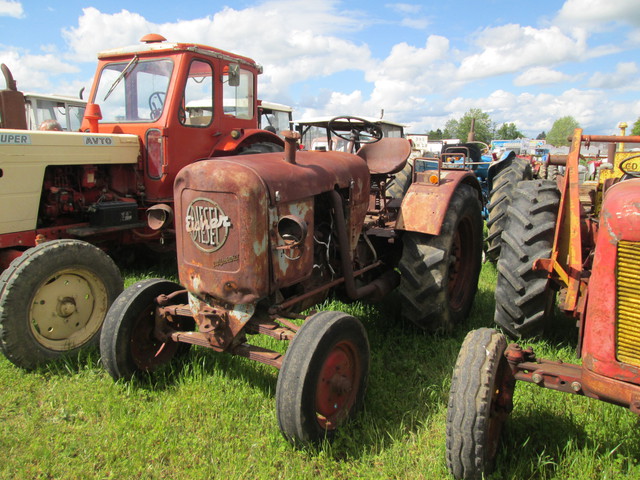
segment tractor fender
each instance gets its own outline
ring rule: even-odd
[[[452,197],[457,188],[463,183],[472,186],[477,192],[480,209],[481,193],[480,184],[472,171],[464,171],[442,171],[440,181],[437,185],[420,182],[412,183],[402,201],[396,225],[397,230],[413,231],[433,235],[439,235],[448,208]]]
[[[284,147],[284,142],[280,137],[275,134],[265,130],[255,129],[240,129],[235,129],[228,133],[221,135],[214,148],[214,152],[212,156],[223,156],[234,153],[255,143],[272,143]]]

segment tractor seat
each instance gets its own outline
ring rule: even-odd
[[[374,143],[365,144],[358,150],[357,155],[361,157],[367,164],[369,170],[372,175],[390,175],[398,172],[403,169],[411,152],[410,142],[406,138],[389,137],[385,137]]]

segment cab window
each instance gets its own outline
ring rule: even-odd
[[[254,106],[255,102],[254,95],[254,76],[252,72],[239,68],[237,64],[230,64],[224,68],[223,77],[223,90],[224,114],[235,117],[239,119],[252,119],[254,116]]]
[[[183,125],[197,127],[204,127],[210,125],[213,119],[213,67],[208,63],[201,60],[193,60],[190,66],[189,72],[184,91],[182,106],[179,112],[179,120]]]

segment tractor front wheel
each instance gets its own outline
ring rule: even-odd
[[[124,378],[128,379],[141,372],[148,372],[170,361],[179,351],[183,344],[159,340],[155,335],[155,313],[157,305],[156,298],[162,294],[169,294],[182,289],[181,285],[162,279],[150,279],[136,283],[120,294],[111,307],[105,320],[100,342],[100,352],[103,366],[114,379]]]
[[[344,423],[362,406],[368,378],[370,349],[365,329],[359,320],[342,312],[324,311],[311,316],[298,331],[287,351],[278,377],[276,393],[276,406],[278,422],[283,436],[295,446],[305,446],[333,438],[338,427]]]
[[[474,480],[483,478],[492,470],[499,443],[503,425],[512,410],[515,380],[505,357],[506,341],[503,335],[492,329],[484,328],[468,333],[462,345],[457,359],[452,377],[447,416],[446,433],[446,459],[449,470],[456,479]]]
[[[422,328],[432,331],[449,331],[467,316],[471,308],[476,292],[482,257],[482,219],[478,195],[473,187],[463,184],[458,187],[451,200],[439,235],[430,235],[407,231],[402,237],[403,249],[399,267],[402,276],[398,291],[402,301],[402,315]]]
[[[0,277],[0,349],[11,362],[20,367],[31,369],[97,342],[104,318],[109,307],[123,288],[123,281],[116,265],[103,251],[88,243],[77,240],[65,239],[47,242],[30,249],[13,261]]]

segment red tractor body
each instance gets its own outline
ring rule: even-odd
[[[305,233],[314,231],[315,196],[335,188],[349,190],[349,201],[346,213],[348,219],[347,230],[352,233],[349,250],[354,249],[361,231],[369,202],[369,173],[366,163],[359,157],[343,152],[300,152],[295,155],[295,163],[284,162],[281,156],[255,154],[250,157],[227,157],[191,165],[182,171],[176,181],[176,222],[181,283],[197,296],[207,294],[228,303],[250,303],[273,294],[277,290],[302,282],[310,277],[313,270],[314,254],[313,235]],[[305,235],[303,239],[293,239],[296,230]]]

